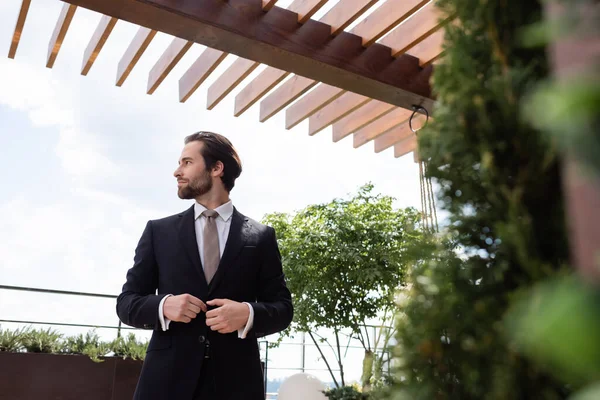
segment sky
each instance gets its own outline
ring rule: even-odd
[[[63,3],[56,0],[33,0],[15,60],[7,57],[21,0],[0,1],[0,190],[0,284],[118,295],[132,264],[135,247],[147,221],[178,213],[190,207],[193,203],[177,198],[174,174],[185,136],[202,129],[225,134],[239,151],[244,170],[231,194],[234,205],[243,213],[258,220],[270,212],[292,212],[311,204],[325,202],[354,193],[364,183],[373,182],[376,191],[396,198],[397,207],[420,206],[418,167],[411,154],[396,160],[392,148],[376,155],[372,142],[358,149],[353,149],[351,136],[333,144],[330,128],[310,137],[307,120],[290,130],[284,128],[284,112],[264,123],[258,122],[258,103],[240,117],[233,117],[234,95],[265,67],[260,67],[212,111],[206,110],[206,89],[236,58],[230,55],[186,103],[178,102],[178,80],[203,50],[203,46],[195,44],[153,95],[146,95],[148,73],[173,38],[159,32],[122,88],[115,86],[117,64],[137,30],[135,25],[119,21],[87,77],[80,75],[83,53],[100,19],[100,14],[78,8],[53,69],[45,68],[48,44]],[[0,319],[115,325],[117,321],[113,300],[107,300],[0,290]],[[61,327],[67,334],[76,330]],[[1,324],[7,329],[15,325]]]

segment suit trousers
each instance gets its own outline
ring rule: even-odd
[[[193,400],[217,400],[216,384],[215,379],[213,363],[210,358],[204,358],[200,376]]]

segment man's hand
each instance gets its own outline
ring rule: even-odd
[[[163,313],[165,317],[172,321],[188,323],[195,318],[200,311],[207,312],[207,305],[199,299],[189,294],[183,294],[176,296],[169,296],[165,301],[163,307]]]
[[[217,331],[222,334],[234,332],[245,326],[248,320],[250,312],[247,305],[245,304],[226,299],[215,299],[207,302],[207,304],[211,306],[217,306],[218,308],[211,310],[206,313],[206,323],[213,331]]]

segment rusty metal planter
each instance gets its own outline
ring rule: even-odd
[[[0,400],[31,400],[35,399],[54,400],[128,400],[132,399],[142,365],[140,360],[123,359],[119,357],[106,357],[102,363],[93,362],[89,357],[82,355],[71,355],[28,353],[14,353],[0,352]]]

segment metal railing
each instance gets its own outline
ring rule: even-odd
[[[259,346],[264,346],[265,358],[260,361],[264,362],[264,380],[265,390],[267,389],[268,377],[268,370],[284,370],[304,372],[309,371],[330,371],[326,368],[309,368],[305,366],[306,356],[305,347],[314,345],[305,340],[303,333],[301,343],[281,341],[280,345],[302,346],[301,359],[301,366],[288,368],[278,367],[268,367],[269,346],[270,342],[267,340],[259,340]],[[71,327],[109,329],[113,329],[117,331],[117,338],[120,337],[123,330],[142,331],[148,331],[139,328],[124,326],[119,319],[117,326],[69,323],[59,322],[6,319],[0,319],[0,323],[28,324]],[[0,285],[0,290],[22,291],[48,294],[63,295],[99,298],[116,300],[119,296],[107,294],[60,290],[39,288],[4,285]],[[352,346],[349,344],[343,347],[348,351],[348,349],[364,349],[360,346]],[[278,393],[271,393],[267,392],[267,399],[276,398]],[[373,329],[382,328],[381,326],[371,325],[365,326]],[[332,368],[332,373],[341,372],[336,368]]]

